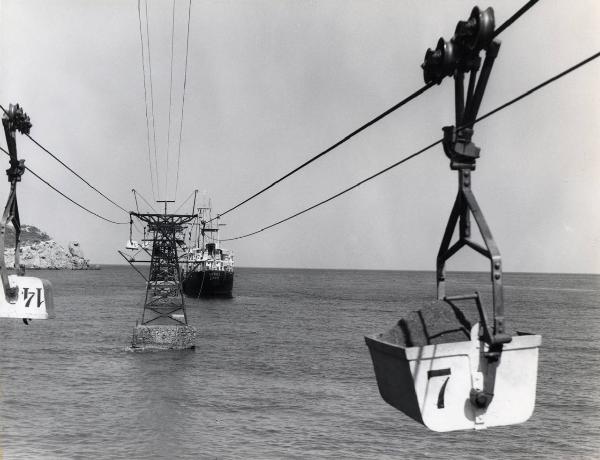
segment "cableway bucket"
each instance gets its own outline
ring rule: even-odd
[[[33,277],[12,275],[8,275],[8,281],[11,289],[15,291],[14,296],[10,295],[6,295],[3,283],[0,282],[0,317],[5,318],[40,319],[47,319],[54,318],[54,312],[53,295],[51,283],[47,280]]]
[[[140,245],[137,241],[129,239],[126,243],[125,248],[129,250],[138,250],[140,249]]]
[[[447,431],[483,428],[524,422],[532,415],[535,403],[538,358],[541,336],[508,331],[503,298],[503,267],[500,252],[472,189],[474,173],[481,150],[473,141],[473,126],[479,119],[478,114],[494,63],[500,48],[500,42],[494,39],[496,34],[493,8],[481,10],[475,7],[467,21],[459,21],[451,41],[440,40],[436,49],[427,51],[423,68],[426,85],[439,84],[446,77],[454,76],[456,125],[444,127],[443,149],[450,162],[450,168],[458,173],[458,191],[438,251],[436,261],[437,301],[430,306],[409,314],[389,331],[365,338],[371,354],[380,393],[384,400],[410,417],[435,431]],[[463,248],[473,250],[489,260],[492,299],[491,322],[488,322],[478,293],[454,296],[446,296],[446,262]],[[465,306],[455,304],[467,300],[475,301]],[[505,22],[504,29],[518,15]],[[478,229],[481,239],[475,238]]]
[[[7,225],[11,224],[14,235],[14,266],[18,273],[24,273],[24,268],[19,263],[20,250],[19,245],[21,229],[17,197],[17,186],[26,169],[24,160],[18,160],[15,133],[18,131],[28,136],[31,127],[31,123],[29,118],[18,105],[11,105],[2,118],[10,160],[10,168],[6,170],[10,186],[10,190],[4,211],[0,219],[0,318],[22,318],[26,324],[28,319],[46,319],[54,317],[54,310],[52,288],[49,281],[33,277],[21,276],[15,274],[9,275],[4,254]]]
[[[510,341],[494,351],[481,338],[479,321],[474,323],[469,333],[455,329],[450,331],[450,337],[443,338],[443,333],[429,335],[437,338],[421,346],[406,346],[406,323],[401,322],[388,332],[365,337],[372,359],[380,394],[386,402],[432,430],[440,432],[470,429],[477,429],[525,422],[534,412],[539,348],[542,336],[518,333],[512,336]],[[461,334],[465,337],[460,341],[453,341]],[[424,321],[422,329],[427,330]]]

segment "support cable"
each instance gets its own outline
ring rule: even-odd
[[[442,138],[393,164],[334,195],[288,217],[253,232],[232,238],[224,239],[220,241],[232,241],[252,236],[274,227],[290,220],[316,208],[346,193],[371,180],[396,167],[421,154],[437,145],[442,143]],[[565,76],[571,72],[600,57],[600,52],[598,52],[575,65],[535,86],[529,90],[503,104],[479,117],[471,123],[465,124],[457,128],[457,132],[465,129],[493,115],[532,94],[551,83]]]
[[[182,132],[184,116],[185,95],[186,91],[187,77],[189,46],[190,23],[191,13],[191,0],[189,0],[188,11],[187,29],[186,48],[186,53],[184,73],[184,77],[183,90],[181,112],[180,125],[178,147],[177,172],[176,178],[175,195],[175,200],[176,200],[178,188],[180,166],[181,148]]]
[[[260,195],[292,175],[328,153],[349,140],[353,137],[369,127],[400,108],[426,91],[436,84],[432,82],[427,84],[387,110],[361,126],[337,142],[311,158],[302,164],[270,184],[244,200],[208,221],[209,222],[225,215]]]
[[[158,213],[143,195],[134,189],[133,190],[135,196],[139,196],[150,208],[155,214],[159,214]]]
[[[42,145],[36,140],[28,134],[24,134],[28,138],[36,145],[64,167],[78,178],[83,182],[89,187],[111,203],[125,212],[130,213],[126,209],[114,201],[90,183],[84,178],[71,168],[55,155]],[[9,114],[1,104],[0,109],[7,115]]]
[[[148,103],[146,81],[145,62],[145,58],[143,37],[141,15],[140,0],[138,0],[138,13],[141,48],[143,78],[145,109],[147,136],[148,160],[151,183],[152,194],[154,201],[156,198],[154,188],[154,178],[151,158],[150,139],[150,133],[148,113]]]
[[[189,196],[185,199],[175,211],[173,211],[173,214],[177,214],[177,213],[190,199],[196,192],[197,191],[192,191]]]
[[[129,211],[119,204],[112,200],[82,177],[59,158],[51,152],[45,147],[28,134],[25,134],[29,139],[32,142],[53,158],[57,161],[68,170],[89,187],[97,193],[123,211],[129,214]],[[0,103],[0,108],[8,117],[8,113],[4,107]]]
[[[149,75],[150,84],[151,104],[152,120],[154,147],[155,172],[156,176],[157,195],[160,196],[160,190],[158,174],[157,150],[156,139],[155,116],[154,109],[153,86],[152,72],[151,61],[151,53],[150,40],[149,29],[148,6],[148,2],[149,1],[145,0],[146,26],[147,41],[148,53]]]
[[[220,241],[230,241],[245,238],[254,235],[281,224],[301,215],[337,198],[342,195],[377,177],[382,174],[400,165],[432,148],[437,145],[442,143],[443,139],[439,139],[431,144],[378,172],[370,176],[334,195],[292,215],[260,229],[256,231],[233,238],[223,239]]]
[[[135,189],[132,189],[132,192],[134,196],[134,199],[136,207],[137,212],[139,215],[139,207],[138,203]]]
[[[473,123],[473,125],[504,109],[539,90],[547,85],[556,81],[577,69],[600,57],[600,52],[596,52],[596,53],[549,79],[539,84],[527,91],[505,103],[501,105],[489,112],[477,118]],[[463,125],[456,130],[459,131],[466,128],[468,125]]]
[[[219,214],[214,218],[208,221],[209,222],[230,212],[239,207],[263,193],[290,176],[342,144],[354,136],[391,113],[398,109],[411,100],[423,93],[436,83],[430,83],[417,91],[383,113],[354,131],[338,142],[322,152],[316,155],[301,165],[246,199],[234,206]],[[494,37],[496,37],[510,26],[534,5],[540,0],[531,0],[517,11],[494,32]]]
[[[175,0],[172,0],[173,5],[172,10],[171,52],[170,78],[169,97],[169,107],[168,126],[167,145],[166,160],[165,183],[165,197],[168,193],[168,178],[169,164],[170,142],[171,123],[172,101],[172,93],[173,71],[173,58],[174,36],[175,10]]]
[[[141,230],[140,229],[137,225],[135,221],[131,221],[131,222],[133,226],[137,231],[139,234],[143,234],[143,231]]]
[[[129,221],[125,222],[117,222],[107,218],[91,210],[77,202],[58,189],[33,171],[30,167],[25,166],[25,169],[29,171],[33,175],[48,186],[72,203],[91,214],[101,219],[114,224],[121,225],[125,225],[129,224]],[[10,156],[9,152],[2,147],[0,147],[0,150],[9,156]]]
[[[125,212],[129,214],[129,211],[114,201],[106,195],[91,184],[85,179],[52,153],[33,138],[29,135],[26,135],[32,142],[48,154],[88,186],[99,194],[111,203]]]
[[[350,134],[343,139],[260,191],[209,221],[217,219],[249,201],[327,153],[348,140],[355,135],[391,113],[430,88],[434,83],[430,83]],[[238,237],[225,239],[221,241],[231,241],[251,236],[276,226],[303,214],[342,195],[417,156],[441,143],[443,139],[439,139],[431,144],[329,198],[295,214],[256,231]],[[600,51],[577,64],[480,117],[470,124],[471,126],[504,109],[573,71],[599,57]],[[176,192],[178,184],[181,142],[181,132],[182,132],[189,45],[189,35],[191,7],[191,0],[189,0],[188,15],[188,24],[186,48],[186,58],[182,104],[182,111],[179,140]],[[147,0],[145,4],[146,14],[146,30],[148,42],[148,57],[150,77],[151,99],[156,174],[158,174],[156,147],[156,132],[155,128],[153,91],[151,67],[150,39],[148,29],[148,21]],[[69,201],[93,215],[110,223],[122,225],[130,222],[117,222],[106,218],[80,204],[59,190],[29,168],[25,167],[32,174]],[[494,36],[499,35],[535,4],[539,0],[531,0],[506,21],[495,31]],[[128,212],[89,183],[40,144],[28,135],[31,140],[103,197],[124,211]],[[141,195],[139,196],[153,209],[146,199]],[[463,130],[466,126],[457,127],[457,131]],[[4,148],[0,147],[5,154],[10,155]],[[143,65],[145,92],[145,68]],[[140,32],[141,30],[141,13],[140,15]],[[143,39],[141,35],[143,52]],[[5,113],[4,107],[0,106]],[[157,189],[159,184],[157,179]]]
[[[509,27],[526,12],[540,0],[530,0],[521,8],[516,12],[494,31],[493,37],[496,37]]]

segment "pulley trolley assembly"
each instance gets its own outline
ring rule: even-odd
[[[473,127],[500,43],[494,39],[494,14],[492,8],[481,10],[476,6],[467,21],[459,21],[451,41],[440,39],[435,50],[427,50],[422,67],[426,83],[440,83],[447,76],[454,76],[456,126],[444,127],[443,146],[452,170],[458,171],[458,192],[437,257],[437,301],[403,318],[392,330],[365,338],[371,354],[380,393],[384,400],[407,415],[435,431],[446,431],[483,428],[524,422],[532,415],[535,403],[538,357],[541,336],[522,333],[509,334],[505,322],[502,283],[502,263],[499,251],[471,188],[472,175],[481,150],[472,142]],[[447,260],[466,245],[490,260],[493,321],[489,323],[479,293],[447,296],[445,290],[445,265]],[[471,240],[471,215],[479,228],[485,247]],[[458,225],[458,241],[451,245],[452,236]],[[465,74],[470,74],[465,98],[464,82]],[[483,64],[479,55],[482,50],[486,54]]]

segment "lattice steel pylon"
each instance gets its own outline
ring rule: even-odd
[[[156,350],[175,350],[194,349],[196,333],[195,327],[189,326],[182,289],[182,273],[179,266],[179,251],[187,251],[183,236],[187,225],[197,218],[196,214],[168,214],[167,203],[174,203],[168,200],[158,201],[165,204],[164,213],[140,213],[137,204],[137,196],[134,189],[137,212],[130,212],[130,226],[129,239],[125,246],[128,254],[118,251],[125,259],[146,281],[146,291],[141,317],[141,321],[137,321],[133,331],[131,349],[135,351]],[[134,217],[144,223],[144,237],[140,244],[132,239],[132,229],[134,225]],[[147,274],[135,267],[139,263],[150,263]],[[142,260],[137,256],[150,256],[149,260]],[[147,232],[151,235],[148,239]]]
[[[186,224],[192,221],[197,216],[188,214],[168,214],[151,214],[131,213],[131,217],[135,217],[147,225],[148,230],[152,235],[152,247],[151,251],[144,248],[144,252],[151,256],[149,274],[146,285],[146,292],[140,325],[154,324],[159,325],[180,324],[187,325],[187,317],[184,298],[181,287],[181,275],[179,264],[178,250],[183,248],[183,240],[180,236],[184,230]],[[131,264],[134,260],[128,259]]]

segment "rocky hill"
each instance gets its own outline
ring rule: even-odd
[[[27,269],[66,269],[81,270],[99,268],[96,266],[91,266],[88,259],[84,257],[83,251],[77,241],[70,241],[67,250],[60,245],[47,234],[33,225],[21,225],[21,234],[20,263]],[[8,225],[5,240],[5,260],[7,267],[13,267],[15,251],[14,248],[14,229]]]

